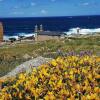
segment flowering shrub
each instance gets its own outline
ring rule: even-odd
[[[100,79],[100,64],[99,66],[100,58],[98,57],[96,57],[92,55],[84,54],[81,51],[81,56],[77,55],[69,55],[65,57],[59,57],[56,59],[51,61],[50,63],[42,65],[37,68],[33,68],[32,72],[27,74],[28,73],[23,73],[19,74],[16,78],[13,78],[9,80],[2,82],[1,81],[0,100],[40,100],[38,99],[45,100],[100,100],[100,83],[99,85]]]

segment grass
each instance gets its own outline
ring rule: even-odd
[[[30,43],[25,43],[17,44],[14,46],[5,46],[2,48],[0,48],[0,76],[2,76],[6,74],[13,69],[18,65],[30,59],[31,59],[31,57],[35,57],[40,56],[56,58],[59,55],[56,53],[59,48],[63,54],[64,53],[65,54],[66,52],[73,51],[78,52],[84,50],[89,50],[93,52],[93,53],[98,55],[99,57],[100,55],[100,35],[99,37],[95,37],[79,38],[69,38],[69,41],[68,39],[56,40],[50,40],[42,42],[33,43],[35,42],[32,43],[34,44]],[[23,57],[26,53],[27,54],[30,56],[30,58],[26,59]]]

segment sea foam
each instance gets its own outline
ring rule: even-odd
[[[83,29],[79,28],[79,32],[79,34],[84,34],[82,35],[91,34],[100,33],[100,28],[90,29]],[[19,36],[24,36],[24,38],[30,37],[33,36],[35,37],[35,33],[27,33],[29,34],[25,33],[17,33],[20,35],[16,36],[18,35],[12,36],[6,36],[5,34],[4,39],[5,40],[9,40],[11,38],[15,38],[17,41],[19,38]],[[75,34],[77,34],[77,30],[78,28],[73,28],[69,29],[69,31],[65,32],[64,33],[68,35]]]
[[[80,28],[79,30],[79,34],[91,34],[100,33],[100,28],[90,29],[82,29]],[[71,30],[70,28],[68,32],[67,32],[65,33],[69,35],[72,34],[77,34],[77,28],[71,28]]]
[[[8,36],[4,35],[3,39],[7,41],[9,41],[10,38],[16,38],[14,39],[19,40],[19,36],[23,36],[23,38],[25,38],[35,36],[34,32],[33,35],[31,32],[30,34],[24,33],[19,33],[18,37],[17,35],[13,36]]]

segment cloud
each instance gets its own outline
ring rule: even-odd
[[[55,2],[57,0],[52,0],[50,1]]]
[[[37,4],[35,2],[31,2],[31,6],[35,6]]]
[[[44,9],[42,9],[41,12],[43,14],[47,14],[47,11]]]
[[[0,0],[0,2],[1,2],[5,0]]]
[[[88,2],[84,2],[83,4],[82,2],[82,5],[87,6],[90,4]]]
[[[32,12],[31,15],[36,15],[36,13],[34,12]]]
[[[20,7],[18,6],[14,6],[14,9],[18,9]]]
[[[10,14],[17,15],[23,15],[25,13],[23,12],[19,11],[21,12],[17,11],[19,12],[16,11],[14,12],[13,12]]]

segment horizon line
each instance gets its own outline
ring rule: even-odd
[[[19,17],[20,16],[12,17],[8,16],[10,17],[0,17],[0,19],[3,18],[44,18],[57,17],[75,17],[88,16],[100,16],[99,14],[97,15],[70,15],[66,16],[68,15],[64,16],[63,15],[61,16],[29,16],[31,17],[27,16],[23,16]]]

